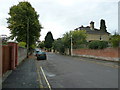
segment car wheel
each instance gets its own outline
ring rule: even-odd
[[[47,60],[46,56],[45,59],[46,60]]]
[[[38,60],[39,60],[38,56],[37,59]]]

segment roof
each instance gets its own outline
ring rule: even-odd
[[[103,31],[100,30],[95,28],[94,30],[91,30],[90,27],[86,26],[88,27],[79,27],[79,30],[86,30],[86,33],[91,34],[110,34],[110,33]]]

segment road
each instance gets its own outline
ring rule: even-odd
[[[79,57],[75,57],[67,56],[51,53],[47,53],[47,60],[36,61],[39,71],[39,73],[38,74],[43,72],[41,71],[42,69],[44,73],[48,82],[48,86],[50,83],[50,87],[55,88],[118,88],[118,71],[117,64],[112,62],[98,60],[85,58]],[[46,82],[41,81],[44,87],[44,84]],[[44,77],[43,73],[42,75],[41,73],[41,77]]]

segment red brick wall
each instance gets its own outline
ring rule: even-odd
[[[75,49],[73,50],[73,54],[80,55],[90,55],[95,56],[104,57],[117,58],[120,56],[119,53],[120,55],[120,48],[107,48],[105,49],[98,50],[88,49]]]
[[[7,73],[7,69],[8,71],[11,67],[11,60],[10,51],[10,47],[8,46],[2,46],[2,71],[3,75],[6,71]]]
[[[9,45],[3,45],[2,48],[2,74],[5,74],[8,70],[12,70],[15,69],[18,64],[18,48],[17,43],[10,42],[10,43],[7,44]]]
[[[12,56],[11,61],[11,69],[15,69],[15,68],[18,64],[18,48],[17,43],[11,42],[10,43],[9,41],[8,46],[11,46],[12,47],[11,58]]]

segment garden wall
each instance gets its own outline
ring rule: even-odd
[[[1,51],[2,55],[2,75],[6,73],[6,72],[10,70],[13,70],[19,65],[20,61],[21,63],[23,59],[24,60],[26,58],[27,54],[27,49],[26,48],[18,47],[17,43],[11,42],[9,42],[8,45],[2,45],[2,53]]]
[[[118,61],[120,58],[120,48],[108,48],[104,49],[101,49],[97,50],[91,49],[73,49],[73,56],[80,56],[93,58],[100,59],[108,60],[113,61]]]
[[[18,47],[18,65],[21,61],[22,63],[22,59],[23,60],[26,58],[27,54],[27,49],[22,47]]]

